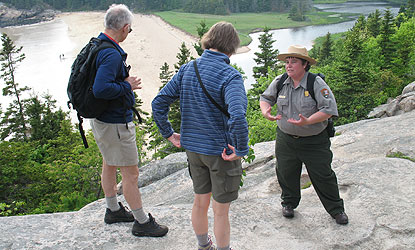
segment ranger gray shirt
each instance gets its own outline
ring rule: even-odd
[[[310,72],[306,72],[299,84],[295,89],[291,77],[288,77],[283,84],[283,86],[277,98],[277,83],[282,75],[277,76],[271,83],[265,91],[260,97],[260,101],[268,102],[272,106],[277,103],[278,113],[282,115],[281,119],[277,121],[278,127],[285,133],[298,136],[310,136],[319,134],[327,127],[327,120],[310,125],[299,126],[287,122],[288,119],[293,118],[299,120],[299,113],[308,118],[313,114],[319,111],[335,116],[338,116],[337,106],[334,95],[329,87],[321,77],[317,76],[314,83],[314,93],[316,101],[312,98],[311,94],[307,90],[307,77]]]

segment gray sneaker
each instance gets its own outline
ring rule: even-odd
[[[216,246],[212,243],[211,237],[212,236],[208,235],[208,245],[204,247],[200,246],[199,244],[198,249],[199,250],[217,250]]]
[[[167,227],[163,225],[159,225],[155,220],[149,212],[148,217],[149,215],[149,220],[147,223],[141,224],[136,220],[134,222],[132,230],[132,234],[139,237],[161,237],[168,233],[168,229]]]
[[[105,223],[110,224],[120,222],[132,222],[134,221],[134,217],[131,211],[124,207],[121,202],[118,202],[120,207],[121,208],[117,211],[114,211],[114,212],[107,208],[106,211],[105,215],[104,220]]]

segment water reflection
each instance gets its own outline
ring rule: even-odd
[[[329,32],[333,34],[346,31],[353,27],[355,20],[341,23],[326,25],[300,27],[296,28],[284,29],[275,30],[271,31],[273,39],[277,42],[274,43],[274,48],[278,49],[280,53],[286,51],[290,45],[299,44],[304,45],[307,49],[311,49],[314,41],[317,37],[324,36]],[[390,7],[387,3],[377,2],[346,2],[348,3],[334,4],[316,4],[314,6],[325,11],[349,13],[357,13],[354,18],[356,18],[360,15],[367,15],[374,12],[377,8],[383,14],[384,10]],[[246,88],[250,88],[255,81],[253,77],[252,67],[256,66],[254,59],[256,57],[254,53],[259,51],[259,36],[263,33],[261,32],[251,34],[252,42],[249,46],[250,50],[248,53],[233,55],[231,58],[231,62],[240,66],[244,71],[248,78],[245,81]],[[395,16],[398,12],[399,8],[395,7],[389,9]]]
[[[70,67],[73,61],[73,55],[70,54],[74,47],[69,38],[67,33],[68,27],[60,18],[49,22],[30,25],[1,28],[0,32],[5,33],[13,40],[16,47],[24,46],[22,50],[26,57],[17,67],[15,77],[16,82],[22,87],[27,86],[31,87],[35,94],[39,95],[43,93],[49,93],[57,100],[57,104],[62,107],[66,105],[67,97],[65,90],[70,72]],[[10,100],[2,96],[1,96],[3,109]]]
[[[367,15],[375,11],[376,9],[383,10],[389,7],[394,7],[389,4],[390,3],[380,2],[345,2],[347,3],[329,4],[315,4],[314,7],[328,12],[349,13],[357,13],[365,15]]]

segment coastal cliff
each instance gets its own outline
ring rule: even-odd
[[[13,8],[11,8],[0,2],[0,27],[12,26],[19,25],[31,24],[40,22],[53,20],[53,19],[59,12],[55,10],[50,9],[46,9],[39,6],[35,6],[29,10],[20,10]]]

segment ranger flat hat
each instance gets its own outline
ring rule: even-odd
[[[314,59],[308,56],[308,52],[306,48],[304,46],[298,45],[291,45],[286,53],[282,53],[277,56],[277,59],[283,61],[288,57],[293,57],[300,58],[306,60],[312,65],[316,64],[317,61]]]

